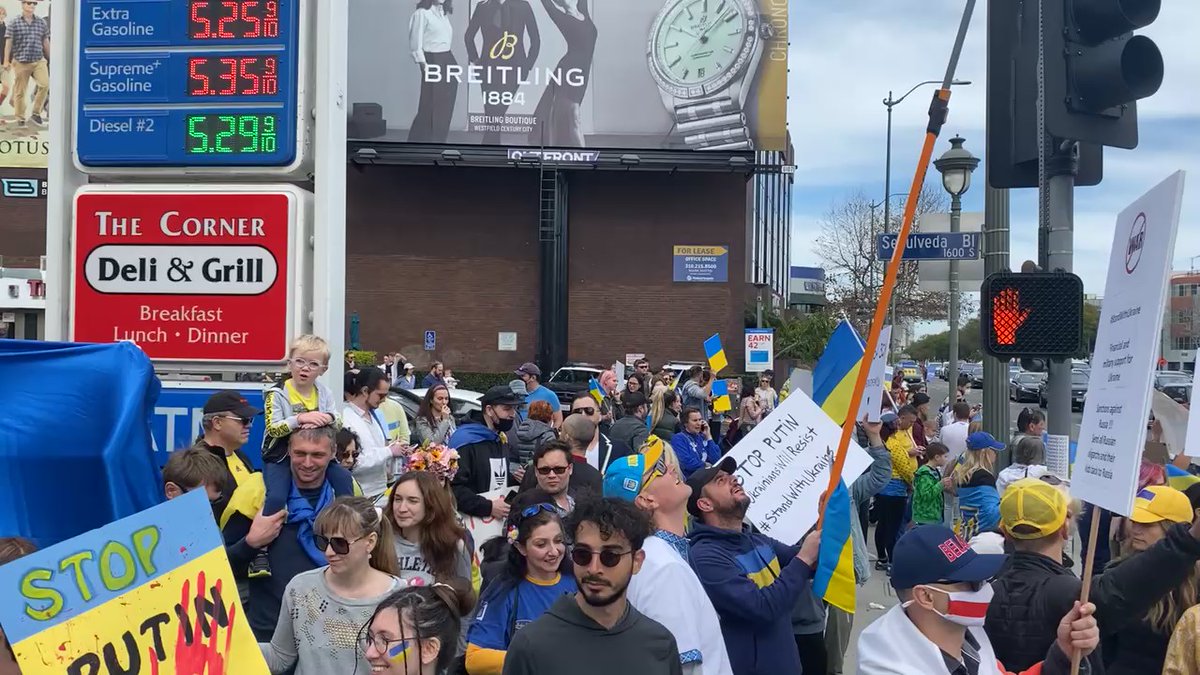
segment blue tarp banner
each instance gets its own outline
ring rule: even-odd
[[[25,536],[45,547],[152,507],[162,501],[161,476],[153,455],[150,419],[161,386],[146,355],[131,343],[101,344],[56,343],[20,340],[0,340],[0,536]]]

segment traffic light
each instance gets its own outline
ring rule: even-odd
[[[982,345],[988,354],[1003,359],[1034,357],[1068,357],[1076,355],[1082,347],[1083,285],[1079,277],[1068,273],[1021,273],[1001,272],[989,276],[983,283],[981,315]]]
[[[1038,19],[1038,0],[991,0],[988,4],[987,51],[987,89],[986,154],[988,183],[994,188],[1026,188],[1039,186],[1037,107]],[[1076,186],[1099,185],[1103,176],[1103,147],[1092,143],[1080,143]],[[1066,0],[1043,0],[1045,14],[1062,14]],[[1046,91],[1047,117],[1055,101],[1048,85]],[[1046,64],[1047,85],[1054,61],[1048,57]],[[1052,37],[1047,33],[1047,55],[1055,53],[1050,48]],[[1062,39],[1060,35],[1058,54],[1062,54]]]
[[[1161,85],[1164,71],[1162,55],[1154,42],[1147,37],[1133,34],[1134,30],[1148,26],[1158,18],[1161,0],[1044,0],[1046,61],[1045,77],[1047,133],[1059,138],[1129,149],[1138,145],[1137,110],[1136,101],[1154,94]]]

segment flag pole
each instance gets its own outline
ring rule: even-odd
[[[841,478],[849,443],[857,423],[857,416],[869,374],[870,356],[875,353],[891,299],[914,218],[919,195],[923,186],[936,140],[947,118],[950,90],[973,12],[977,0],[967,0],[942,85],[933,95],[928,114],[928,123],[922,148],[905,205],[902,223],[894,251],[888,265],[859,368],[832,468],[826,493],[831,495]],[[818,529],[823,524],[825,510],[823,506],[818,523]]]

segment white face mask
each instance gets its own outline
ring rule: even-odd
[[[987,610],[993,597],[994,593],[990,583],[984,583],[978,591],[950,591],[930,586],[923,586],[928,590],[945,594],[950,597],[946,614],[935,611],[940,616],[950,622],[967,627],[982,627],[985,622]],[[915,601],[910,600],[902,604],[902,608],[910,605]]]

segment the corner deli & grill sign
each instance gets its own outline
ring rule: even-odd
[[[289,335],[292,277],[290,259],[295,196],[288,192],[88,192],[86,187],[76,196],[73,259],[72,340],[83,342],[134,341],[153,359],[173,361],[284,361]]]

